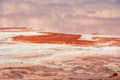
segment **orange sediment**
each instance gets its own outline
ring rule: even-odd
[[[96,42],[99,43],[105,43],[110,42],[112,43],[108,46],[120,46],[120,38],[113,37],[109,38],[111,37],[93,37],[94,41],[96,38]]]
[[[13,27],[7,28],[9,27],[6,28],[2,27],[1,29],[0,27],[0,31],[17,31],[15,30],[20,31],[32,31],[32,29],[31,28],[21,27]]]
[[[87,46],[92,45],[90,46],[95,45],[103,43],[107,43],[109,42],[111,43],[107,46],[120,46],[120,38],[105,37],[93,37],[92,40],[85,40],[81,39],[81,37],[82,35],[73,34],[69,34],[55,33],[45,32],[49,35],[35,35],[27,36],[21,35],[23,36],[19,35],[21,36],[15,36],[11,38],[15,41],[27,42],[34,43],[43,43],[58,44],[66,44],[81,45]]]
[[[66,34],[56,33],[46,33],[49,35],[39,35],[25,36],[18,36],[12,37],[14,41],[31,42],[29,43],[44,43],[59,44],[73,44],[88,45],[93,45],[94,43],[94,41],[84,40],[80,40],[81,35]]]

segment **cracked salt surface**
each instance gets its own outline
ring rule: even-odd
[[[46,53],[53,53],[50,55],[40,57],[36,57],[24,58],[6,58],[0,57],[0,63],[7,62],[23,62],[32,63],[30,62],[34,63],[39,62],[39,61],[47,59],[47,60],[49,59],[53,59],[58,58],[64,56],[78,54],[76,55],[86,56],[101,55],[111,55],[115,56],[120,55],[119,50],[120,52],[120,47],[114,47],[116,46],[108,47],[100,47],[98,48],[90,46],[92,47],[86,47],[74,46],[68,45],[52,44],[41,44],[25,43],[18,43],[16,44],[12,44],[11,46],[7,45],[2,45],[0,48],[0,55],[10,55],[19,54],[17,55],[24,54],[34,54],[43,53],[41,54]]]
[[[120,47],[114,46],[109,46],[99,47],[99,48],[91,46],[87,47],[77,46],[61,44],[41,44],[29,43],[17,42],[13,41],[14,42],[16,43],[14,44],[6,44],[0,45],[0,55],[6,56],[9,55],[16,55],[20,56],[18,55],[28,54],[26,55],[31,54],[35,54],[42,53],[40,54],[47,53],[53,53],[50,55],[48,55],[40,57],[38,55],[38,57],[22,58],[14,58],[0,57],[0,63],[9,62],[25,62],[29,63],[33,62],[34,63],[38,62],[42,60],[48,59],[52,59],[57,58],[55,59],[65,56],[77,54],[76,55],[86,56],[103,55],[111,55],[116,56],[120,55]],[[12,42],[12,40],[8,38],[15,36],[20,35],[47,35],[43,33],[31,32],[0,32],[0,41],[6,41],[4,42],[10,41]],[[88,40],[92,38],[91,35],[87,35],[87,34],[82,36],[82,39]],[[8,40],[5,40],[6,39]]]
[[[86,34],[82,34],[82,35],[79,40],[92,40],[93,37],[106,37],[111,38],[109,37],[113,38],[117,38],[115,37],[120,38],[120,36],[118,35],[98,35]]]

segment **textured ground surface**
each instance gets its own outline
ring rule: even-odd
[[[3,30],[4,29],[1,29],[0,36],[0,80],[120,80],[120,37],[118,36],[104,35],[92,35],[88,34],[80,35],[67,34],[53,33],[49,33],[45,32],[41,33],[33,31],[27,31],[23,29],[22,28],[20,32],[16,29],[13,30],[17,30],[15,31],[11,31],[12,29],[9,29],[10,31],[7,31],[8,29]]]

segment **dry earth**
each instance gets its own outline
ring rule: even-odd
[[[30,32],[26,31],[22,32],[21,31],[15,32],[13,31],[9,32],[2,30],[0,33],[0,80],[120,80],[120,38],[119,36],[105,35],[93,35],[83,34],[85,35],[69,34],[56,33],[46,32],[33,32],[35,31]]]

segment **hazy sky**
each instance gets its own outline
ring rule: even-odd
[[[120,34],[120,0],[0,0],[0,27],[31,27],[36,29],[40,29],[42,31],[51,31],[58,32],[77,33],[94,33],[96,32],[108,34]]]

